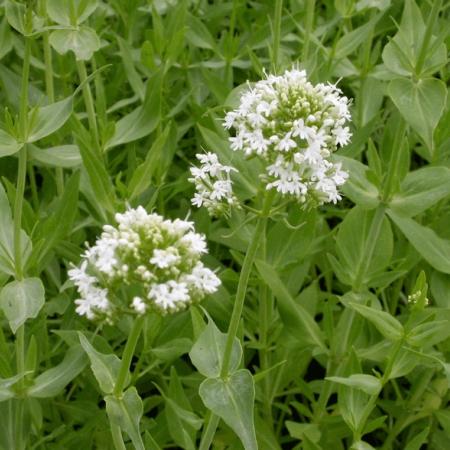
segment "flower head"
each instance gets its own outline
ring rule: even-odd
[[[79,267],[74,267],[67,273],[78,290],[80,298],[75,300],[77,313],[91,320],[105,319],[112,323],[120,312],[143,314],[150,310],[156,310],[162,313],[179,311],[186,308],[189,304],[199,301],[207,294],[215,292],[221,283],[214,272],[204,266],[200,259],[207,250],[204,236],[195,232],[192,222],[177,219],[173,221],[167,220],[157,214],[148,214],[142,206],[116,215],[117,226],[105,225],[102,233],[93,246],[88,248],[82,256],[82,261]]]
[[[236,134],[230,138],[231,148],[236,151],[242,151],[248,156],[257,156],[265,163],[266,173],[261,177],[265,180],[267,189],[275,189],[284,196],[294,197],[302,203],[321,204],[327,202],[336,203],[340,198],[337,188],[345,182],[347,175],[338,164],[331,162],[330,156],[333,151],[349,142],[351,134],[346,124],[350,119],[347,99],[336,86],[321,84],[314,85],[307,80],[305,71],[292,69],[279,76],[270,75],[265,79],[256,83],[241,96],[239,108],[226,114],[224,125],[227,129],[234,128]]]
[[[201,164],[200,167],[193,167],[190,169],[192,177],[188,180],[195,184],[196,192],[191,200],[192,204],[198,207],[205,206],[211,215],[216,216],[227,212],[231,206],[238,206],[238,201],[233,193],[232,184],[230,173],[237,170],[233,167],[224,165],[220,163],[216,154],[210,152],[203,154],[195,155]]]

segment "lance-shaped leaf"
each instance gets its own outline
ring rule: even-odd
[[[389,209],[387,212],[389,216],[400,229],[412,245],[428,263],[438,270],[445,273],[450,274],[450,241],[440,237],[431,229],[418,223],[414,220],[396,213]]]
[[[36,165],[40,165],[52,167],[73,168],[81,165],[82,160],[79,148],[75,145],[64,145],[43,149],[41,149],[31,144],[28,148],[28,153],[29,157]]]
[[[10,399],[15,397],[15,391],[10,387],[13,385],[19,380],[23,377],[24,374],[18,374],[14,376],[6,379],[1,379],[0,377],[0,402]]]
[[[399,340],[404,334],[404,330],[402,324],[398,320],[388,313],[380,310],[363,305],[351,302],[349,302],[348,305],[374,325],[383,336],[390,340]]]
[[[0,182],[0,270],[6,274],[13,276],[15,275],[14,248],[14,227],[8,199],[2,184]],[[24,231],[22,229],[21,234],[22,258],[22,264],[24,264],[27,260],[31,251],[31,241]]]
[[[15,138],[0,128],[0,157],[8,156],[16,153],[22,148],[23,144],[18,142]]]
[[[442,199],[450,195],[450,170],[446,167],[425,167],[407,174],[401,185],[400,192],[393,197],[389,204],[390,209],[409,218],[417,215],[429,208]]]
[[[72,113],[73,97],[71,96],[65,99],[37,109],[29,112],[28,119],[30,126],[26,142],[31,143],[37,141],[53,133],[62,127],[68,119]]]
[[[12,331],[15,334],[18,328],[28,319],[36,317],[44,304],[45,296],[45,291],[42,282],[39,278],[29,278],[18,281],[13,281],[6,285],[0,292],[0,307],[4,312]]]
[[[277,305],[283,322],[291,333],[299,339],[305,340],[309,343],[317,347],[327,354],[328,350],[325,344],[323,334],[319,327],[313,318],[303,306],[294,300],[273,267],[261,260],[256,260],[256,267],[262,278],[272,290],[278,301]]]
[[[126,432],[132,441],[135,449],[138,450],[145,450],[145,448],[140,434],[139,423],[143,413],[143,406],[142,401],[134,387],[130,387],[120,398],[111,395],[105,396],[106,407],[107,413],[111,423],[118,425],[122,430]]]
[[[147,81],[147,87],[146,96],[143,104],[117,122],[114,134],[111,139],[107,142],[106,147],[109,148],[137,140],[149,135],[156,127],[160,120],[161,88],[162,77],[160,71]]]
[[[33,386],[28,391],[28,395],[32,397],[43,398],[53,397],[59,394],[66,386],[72,380],[84,369],[88,361],[87,357],[80,345],[75,346],[70,348],[67,353],[62,362],[56,366],[44,372],[36,378]]]
[[[434,320],[417,326],[407,335],[407,342],[413,346],[420,347],[429,347],[445,340],[450,334],[450,324],[448,320]]]
[[[248,370],[243,369],[235,372],[224,380],[220,378],[209,378],[203,381],[200,386],[199,393],[205,405],[215,414],[224,420],[227,425],[231,427],[241,440],[245,450],[257,450],[257,445],[254,424],[254,401],[255,393],[253,380],[252,376]]]
[[[365,374],[353,374],[348,377],[337,377],[339,376],[326,377],[327,380],[361,390],[366,393],[370,395],[376,395],[382,390],[382,385],[380,379],[374,376]]]
[[[80,331],[78,334],[82,346],[89,358],[91,364],[91,368],[102,392],[108,394],[112,393],[117,379],[121,364],[120,358],[113,354],[104,354],[96,350],[85,336]]]
[[[200,373],[205,376],[214,378],[220,375],[227,338],[227,334],[220,331],[210,317],[208,323],[189,353],[190,358],[193,364]],[[242,349],[238,339],[235,338],[232,350],[229,367],[230,372],[234,371],[239,365],[242,355]]]

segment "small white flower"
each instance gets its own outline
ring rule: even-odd
[[[147,306],[141,297],[136,296],[135,298],[134,296],[132,303],[132,307],[136,312],[140,314],[144,314],[146,312],[147,308]]]
[[[150,263],[155,265],[160,268],[164,269],[176,264],[180,261],[180,257],[177,250],[172,247],[167,248],[169,249],[156,249],[153,251],[153,255],[150,259]]]

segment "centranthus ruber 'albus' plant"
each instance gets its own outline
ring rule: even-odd
[[[134,317],[134,322],[124,350],[119,370],[110,391],[104,388],[100,377],[99,382],[104,392],[113,440],[117,449],[122,449],[124,444],[120,427],[115,421],[116,409],[122,398],[128,396],[132,403],[140,406],[141,400],[133,387],[124,392],[131,362],[146,316],[152,312],[164,315],[186,309],[190,304],[197,302],[218,289],[220,281],[216,274],[201,262],[201,258],[207,251],[205,237],[195,232],[193,222],[177,219],[172,221],[154,213],[150,214],[142,207],[115,214],[117,226],[105,225],[102,233],[93,246],[89,247],[83,255],[80,265],[69,270],[69,277],[76,286],[80,296],[75,302],[77,313],[99,323],[115,324],[125,313]],[[80,336],[81,342],[92,361],[99,356],[84,337]],[[134,445],[141,445],[140,437],[131,435]]]
[[[341,198],[338,189],[349,176],[332,158],[332,153],[339,147],[347,144],[351,136],[347,123],[350,119],[348,100],[335,85],[327,84],[314,85],[307,80],[306,72],[294,68],[278,76],[271,75],[249,87],[241,96],[238,108],[227,113],[223,124],[225,129],[233,129],[235,134],[228,139],[233,152],[242,152],[247,159],[258,158],[262,164],[262,170],[254,184],[262,186],[255,206],[262,205],[257,224],[247,250],[240,275],[236,298],[229,327],[220,374],[223,383],[234,373],[230,363],[233,345],[241,318],[249,278],[260,242],[265,240],[266,222],[277,199],[287,203],[290,199],[310,209],[328,202],[336,203]],[[201,163],[200,167],[191,167],[192,181],[197,189],[191,203],[197,207],[205,206],[211,215],[217,216],[245,204],[233,191],[233,175],[239,173],[236,168],[222,165],[214,152],[196,156]],[[218,421],[211,420],[203,436],[201,449],[208,448]],[[207,389],[200,387],[200,393],[206,406],[215,404]],[[232,419],[219,408],[211,410],[233,427]],[[243,442],[249,439],[251,443],[249,449],[256,445],[255,436],[240,436]],[[248,373],[242,377],[252,384],[251,377]]]

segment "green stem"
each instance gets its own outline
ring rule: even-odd
[[[202,435],[201,441],[200,443],[199,450],[207,450],[211,447],[216,430],[219,423],[219,417],[209,412],[207,417],[207,425]]]
[[[127,340],[123,354],[118,376],[114,387],[113,394],[116,398],[121,398],[124,390],[131,363],[132,358],[144,324],[145,316],[139,316],[134,322],[133,326]],[[110,422],[110,427],[114,445],[117,450],[126,450],[120,426],[117,425]]]
[[[127,340],[125,348],[122,356],[122,360],[115,386],[113,394],[117,397],[121,396],[123,392],[130,367],[132,358],[142,329],[144,324],[144,316],[139,316],[135,321],[132,328]]]
[[[15,268],[16,280],[23,280],[22,253],[21,233],[22,221],[22,215],[23,201],[25,186],[27,166],[27,148],[25,143],[18,153],[18,168],[17,183],[14,207],[14,252]]]
[[[89,83],[86,82],[87,78],[87,74],[86,67],[84,61],[77,61],[77,67],[80,79],[80,83],[83,83],[83,87],[82,89],[84,101],[88,117],[88,121],[90,129],[96,144],[99,149],[99,138],[94,103],[93,98]]]
[[[282,14],[283,0],[276,0],[275,3],[274,19],[273,42],[273,58],[272,65],[273,63],[274,72],[276,73],[279,67],[279,53],[281,38],[281,24]]]
[[[271,190],[265,197],[261,215],[258,220],[255,231],[246,253],[240,275],[238,285],[235,301],[228,331],[227,338],[220,375],[224,380],[228,375],[229,367],[234,340],[236,336],[240,321],[243,309],[247,287],[251,271],[255,258],[257,250],[261,240],[273,198],[273,193]]]
[[[31,41],[29,37],[25,37],[25,47],[23,63],[21,85],[20,109],[19,110],[19,120],[21,136],[24,143],[27,137],[28,129],[28,88],[30,67],[31,49]]]
[[[302,57],[305,64],[307,61],[309,50],[310,40],[312,32],[314,20],[315,0],[306,0],[306,7],[305,32],[303,48]]]
[[[114,446],[116,450],[126,450],[126,447],[124,443],[122,434],[121,430],[119,426],[114,424],[115,425],[111,424],[111,433]]]
[[[46,30],[43,34],[43,48],[45,68],[45,77],[46,93],[50,103],[55,103],[54,86],[54,78],[52,56],[52,52],[49,41],[49,32]],[[64,175],[63,168],[57,167],[55,170],[56,180],[56,185],[58,197],[62,195],[64,188]],[[46,3],[47,2],[43,1],[42,6],[43,11],[46,16]]]

